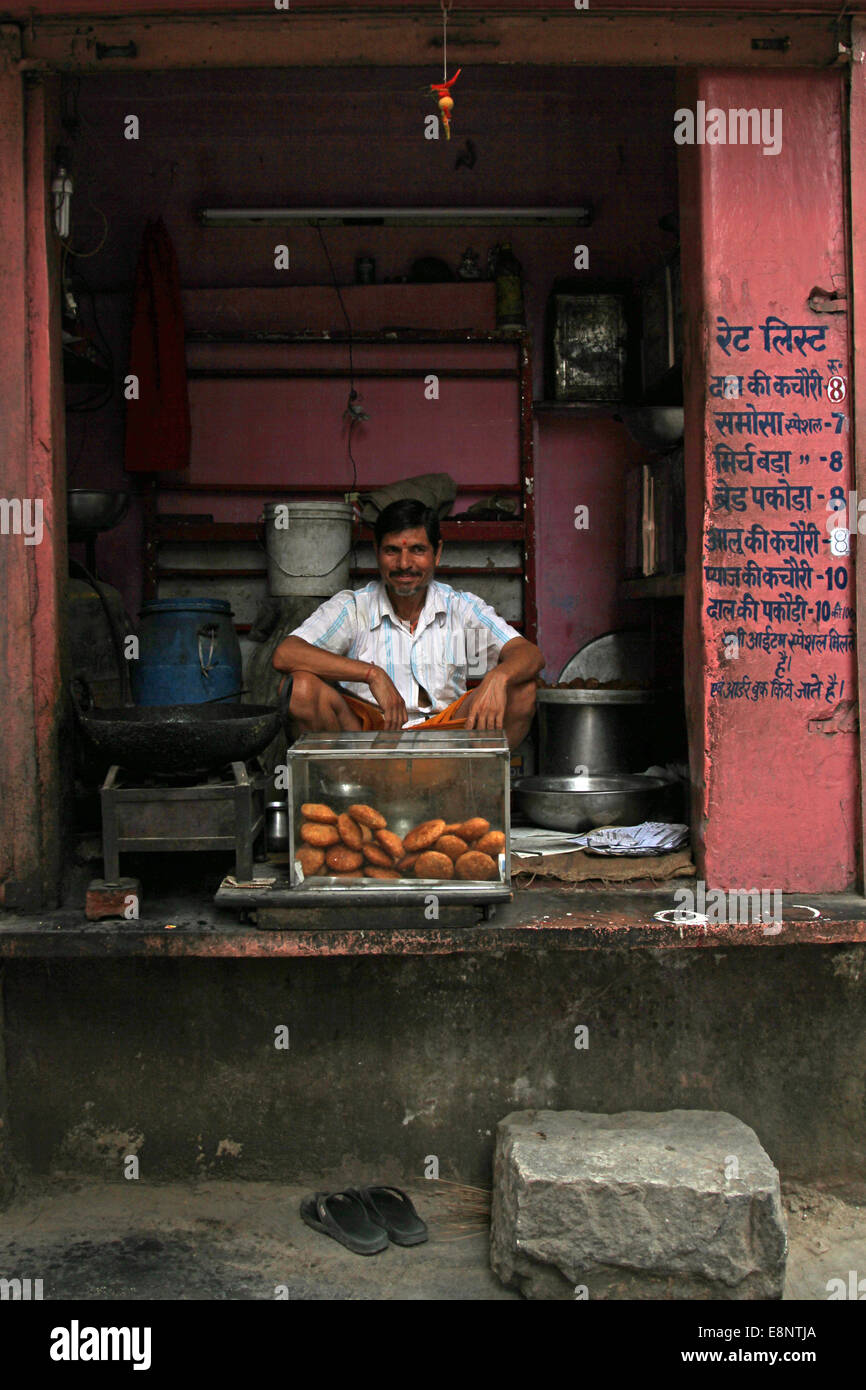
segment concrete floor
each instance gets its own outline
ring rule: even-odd
[[[45,1300],[263,1300],[280,1296],[298,1300],[479,1300],[519,1298],[502,1288],[488,1268],[488,1241],[483,1219],[471,1215],[465,1203],[472,1196],[426,1185],[411,1192],[430,1229],[431,1241],[411,1250],[393,1246],[375,1257],[361,1258],[307,1228],[298,1217],[298,1203],[308,1189],[265,1183],[206,1182],[147,1185],[142,1182],[103,1183],[65,1180],[30,1186],[0,1216],[0,1278],[42,1278]],[[848,1280],[849,1269],[866,1275],[866,1185],[829,1190],[797,1185],[785,1191],[790,1244],[785,1299],[826,1301],[829,1278]]]
[[[427,1192],[412,1190],[413,1199],[430,1226],[431,1241],[412,1250],[393,1246],[375,1257],[360,1257],[309,1229],[298,1216],[299,1202],[310,1189],[267,1183],[214,1182],[156,1185],[67,1181],[33,1188],[0,1215],[0,1277],[42,1278],[44,1299],[262,1300],[282,1296],[297,1300],[480,1299],[520,1297],[503,1289],[487,1266],[487,1231],[479,1221],[455,1214],[451,1203],[438,1201]]]

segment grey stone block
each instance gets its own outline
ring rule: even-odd
[[[497,1126],[491,1229],[491,1265],[498,1277],[530,1298],[773,1300],[782,1298],[787,1244],[778,1173],[751,1128],[730,1114],[717,1111],[626,1112],[608,1115],[579,1111],[514,1111]]]

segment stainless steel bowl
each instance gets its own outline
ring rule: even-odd
[[[639,406],[622,408],[621,417],[628,431],[636,441],[649,450],[653,451],[673,448],[681,441],[684,431],[684,410],[682,406]]]
[[[123,491],[115,491],[88,489],[68,489],[67,494],[67,523],[72,539],[84,539],[113,528],[125,517],[130,503],[130,493]]]
[[[669,784],[659,778],[641,775],[578,777],[530,777],[516,781],[513,788],[521,809],[534,824],[546,828],[576,832],[604,826],[639,824],[647,820],[658,819],[665,802]]]
[[[354,780],[341,767],[331,773],[326,764],[322,766],[320,790],[322,798],[336,799],[350,803],[368,803],[373,795],[372,787]],[[318,794],[311,795],[311,799],[317,799]]]

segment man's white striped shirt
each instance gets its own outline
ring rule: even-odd
[[[476,595],[433,581],[429,585],[414,635],[408,623],[396,616],[383,582],[375,579],[360,590],[342,590],[325,602],[291,634],[330,652],[381,667],[387,673],[405,701],[409,725],[423,722],[465,693],[468,679],[479,679],[496,666],[503,645],[521,635]],[[341,687],[367,701],[374,699],[366,684],[340,681]],[[432,703],[424,703],[424,690]]]

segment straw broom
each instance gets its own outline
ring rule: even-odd
[[[488,1233],[490,1220],[491,1193],[488,1189],[441,1178],[436,1181],[436,1188],[426,1194],[437,1198],[437,1210],[435,1220],[437,1238],[444,1241],[452,1241],[472,1238]]]

